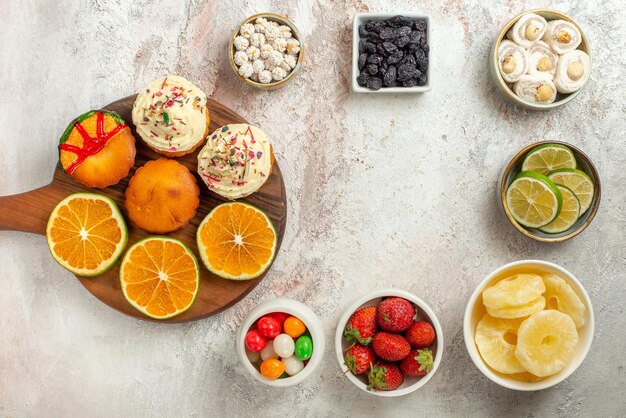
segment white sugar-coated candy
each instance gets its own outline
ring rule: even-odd
[[[293,38],[291,38],[287,40],[287,44],[286,49],[288,54],[290,54],[294,55],[299,53],[300,49],[300,43],[297,39]]]
[[[260,49],[254,46],[251,46],[246,49],[246,53],[249,60],[252,61],[256,60],[260,58]]]
[[[275,81],[279,81],[284,79],[286,77],[287,73],[283,67],[277,66],[272,71],[272,77]]]
[[[263,83],[264,84],[268,84],[272,82],[272,73],[268,70],[264,70],[259,73],[259,82]]]
[[[283,333],[278,335],[273,341],[273,346],[274,350],[278,355],[279,357],[283,358],[287,358],[292,356],[295,348],[295,344],[291,336]]]
[[[273,28],[277,29],[279,28],[279,24],[276,22],[271,20],[267,20],[265,24],[266,28]]]
[[[272,43],[273,48],[281,53],[285,51],[287,47],[287,40],[283,38],[276,38]]]
[[[273,48],[271,44],[266,44],[268,43],[261,45],[259,49],[260,49],[260,54],[262,59],[268,59],[269,57],[270,52],[273,51]]]
[[[255,33],[250,36],[250,44],[255,47],[259,48],[261,45],[265,44],[265,36],[261,33]]]
[[[240,33],[242,37],[248,38],[255,32],[254,27],[254,25],[250,23],[248,23],[241,26]]]
[[[253,64],[253,71],[256,75],[265,69],[265,62],[262,60],[258,59],[258,60],[253,61],[252,66]]]
[[[282,64],[285,64],[290,68],[286,69],[288,68],[285,69],[289,71],[294,68],[296,67],[297,61],[296,57],[293,55],[285,55],[283,59],[283,63],[280,65],[284,68],[286,67]]]
[[[289,376],[293,376],[299,373],[304,367],[304,363],[293,355],[290,357],[281,359],[285,367],[285,371]]]
[[[237,36],[234,40],[234,45],[237,51],[244,51],[248,48],[249,44],[249,40],[246,38],[242,36]]]
[[[260,17],[256,19],[255,22],[257,24],[265,26],[268,22],[268,20],[266,18]]]
[[[248,61],[248,56],[245,51],[236,51],[234,55],[234,61],[236,65],[240,66],[246,62]]]
[[[260,355],[258,352],[254,352],[246,348],[245,351],[248,359],[251,363],[255,363],[260,360]]]
[[[279,29],[279,33],[281,38],[287,39],[292,37],[291,27],[285,25],[281,25],[278,29]]]
[[[259,34],[263,34],[265,31],[265,26],[257,23],[257,24],[254,25],[255,33]]]
[[[244,62],[239,68],[239,73],[242,77],[246,78],[250,78],[252,76],[253,72],[252,64],[249,62]]]
[[[265,36],[266,40],[271,41],[279,37],[280,37],[280,33],[278,27],[273,26],[269,26],[269,21],[267,26],[266,24],[265,32]]]
[[[268,57],[268,61],[270,66],[275,66],[280,65],[280,64],[283,59],[283,54],[282,54],[278,51],[273,50],[275,51],[271,51]]]
[[[270,359],[278,359],[279,357],[277,353],[275,351],[273,346],[272,341],[268,341],[266,346],[260,351],[260,358],[264,361]]]

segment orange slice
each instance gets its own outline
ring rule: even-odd
[[[199,269],[197,261],[191,250],[179,240],[163,236],[153,236],[144,239],[131,246],[123,258],[120,269],[121,288],[128,302],[139,311],[154,319],[166,319],[185,312],[193,303],[198,292],[200,281]]]
[[[124,219],[117,205],[108,197],[92,193],[75,193],[62,200],[53,210],[47,223],[46,236],[49,248],[54,259],[62,266],[74,274],[81,276],[94,276],[101,275],[112,267],[119,258],[127,243],[128,233]]]
[[[199,226],[197,232],[197,242],[201,258],[206,267],[213,273],[225,279],[238,280],[254,279],[264,273],[270,266],[275,256],[277,241],[277,235],[272,223],[265,213],[251,205],[239,202],[223,203],[214,208],[204,219]]]

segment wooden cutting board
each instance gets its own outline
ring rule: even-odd
[[[133,225],[126,215],[124,204],[124,193],[135,170],[150,160],[163,157],[144,145],[135,131],[131,115],[132,107],[136,94],[109,104],[104,108],[119,113],[132,130],[136,138],[137,153],[134,166],[128,176],[116,185],[103,189],[91,189],[76,182],[57,164],[52,182],[45,187],[18,195],[0,197],[0,230],[15,230],[45,235],[46,225],[49,215],[58,202],[70,194],[83,191],[105,194],[114,200],[125,214],[129,232],[128,248],[134,243],[150,234]],[[186,227],[169,235],[183,241],[194,251],[201,267],[201,281],[198,295],[193,305],[183,314],[160,322],[185,322],[197,320],[217,313],[233,305],[253,289],[265,275],[251,281],[233,281],[220,278],[208,271],[201,263],[196,243],[196,231],[199,224],[209,211],[226,200],[209,191],[197,174],[197,155],[198,151],[175,159],[186,166],[195,176],[200,189],[200,205],[195,216]],[[277,253],[280,248],[285,230],[287,211],[286,193],[282,175],[276,162],[269,179],[260,190],[242,200],[260,208],[269,216],[278,232]],[[133,308],[125,299],[120,287],[118,262],[115,267],[99,277],[93,278],[77,277],[85,288],[101,301],[124,314],[144,320],[152,320]],[[227,124],[246,123],[243,118],[219,103],[209,99],[208,104],[211,119],[209,132]]]

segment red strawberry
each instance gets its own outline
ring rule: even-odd
[[[372,347],[376,355],[384,360],[391,361],[397,361],[402,359],[409,355],[411,348],[407,340],[403,336],[386,332],[379,332],[374,337]]]
[[[384,300],[378,305],[377,322],[381,329],[386,331],[399,333],[408,329],[413,322],[413,318],[415,315],[415,310],[412,304],[405,299],[397,297],[391,297]]]
[[[360,344],[356,344],[347,350],[345,356],[345,363],[349,370],[355,375],[367,372],[369,370],[372,363],[376,362],[376,359],[373,350],[369,347],[364,346]]]
[[[353,313],[353,314],[348,321],[344,333],[344,337],[350,341],[354,340],[363,345],[371,345],[372,338],[377,330],[376,319],[377,308],[373,306],[368,307],[362,308]]]
[[[397,389],[403,382],[404,377],[402,373],[395,364],[378,362],[376,364],[372,365],[368,374],[368,382],[369,380],[368,390],[372,390],[372,389],[384,391],[389,391]]]
[[[423,321],[417,321],[408,329],[405,335],[406,338],[409,342],[412,348],[424,348],[430,346],[434,341],[436,335],[434,330],[431,324],[427,322]]]
[[[409,355],[400,362],[400,369],[405,375],[412,376],[423,376],[432,370],[433,364],[433,358],[431,350],[427,349],[418,350],[416,349],[412,349]]]

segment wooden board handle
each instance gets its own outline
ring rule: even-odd
[[[0,197],[0,230],[11,230],[34,233],[42,235],[45,235],[47,221],[51,212],[58,202],[65,196],[62,191],[52,187],[51,184],[41,188],[20,194]]]

